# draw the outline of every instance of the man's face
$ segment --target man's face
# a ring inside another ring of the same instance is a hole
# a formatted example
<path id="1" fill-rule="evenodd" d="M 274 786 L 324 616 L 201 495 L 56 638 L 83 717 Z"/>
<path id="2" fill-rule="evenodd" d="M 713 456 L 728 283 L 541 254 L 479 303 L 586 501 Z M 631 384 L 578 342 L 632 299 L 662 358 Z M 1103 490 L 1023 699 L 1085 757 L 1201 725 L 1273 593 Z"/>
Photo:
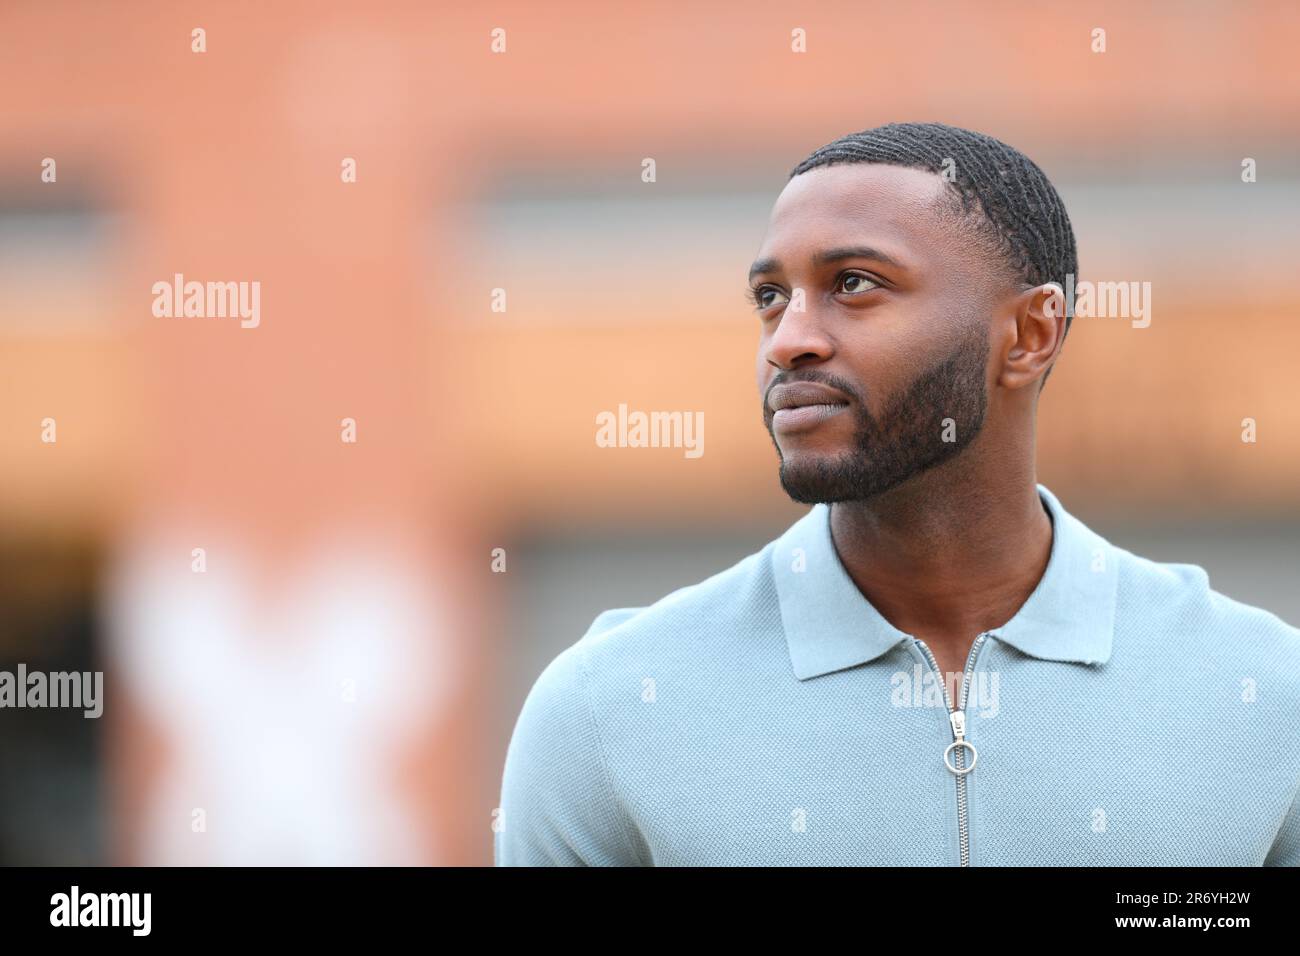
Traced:
<path id="1" fill-rule="evenodd" d="M 793 499 L 806 503 L 869 499 L 962 452 L 983 426 L 989 386 L 989 318 L 998 294 L 1007 290 L 1006 264 L 996 253 L 958 226 L 946 208 L 945 181 L 923 170 L 872 164 L 849 164 L 817 168 L 792 179 L 778 198 L 751 277 L 762 328 L 756 366 L 765 422 L 779 453 L 781 485 Z"/>

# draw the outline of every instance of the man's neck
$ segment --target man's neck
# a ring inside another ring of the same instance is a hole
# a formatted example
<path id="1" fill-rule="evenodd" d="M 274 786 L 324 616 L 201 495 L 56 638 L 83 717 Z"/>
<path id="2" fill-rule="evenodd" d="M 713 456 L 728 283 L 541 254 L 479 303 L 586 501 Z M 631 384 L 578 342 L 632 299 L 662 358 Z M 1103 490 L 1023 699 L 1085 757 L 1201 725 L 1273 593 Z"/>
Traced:
<path id="1" fill-rule="evenodd" d="M 831 531 L 836 550 L 848 574 L 872 605 L 897 629 L 953 651 L 969 644 L 977 634 L 1003 625 L 1019 610 L 1042 578 L 1050 556 L 1053 530 L 1050 518 L 1038 494 L 1031 466 L 1022 476 L 1007 475 L 991 482 L 941 466 L 867 502 L 837 502 L 831 506 Z"/>

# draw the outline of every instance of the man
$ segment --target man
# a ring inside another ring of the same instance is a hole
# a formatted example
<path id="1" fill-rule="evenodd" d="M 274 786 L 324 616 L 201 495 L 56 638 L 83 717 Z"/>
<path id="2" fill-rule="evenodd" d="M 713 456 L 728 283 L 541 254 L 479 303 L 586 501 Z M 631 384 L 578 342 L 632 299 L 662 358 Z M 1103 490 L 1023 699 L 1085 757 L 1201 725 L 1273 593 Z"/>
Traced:
<path id="1" fill-rule="evenodd" d="M 1035 477 L 1036 402 L 1071 325 L 1060 290 L 1077 268 L 1073 229 L 1056 191 L 1039 168 L 1015 149 L 982 134 L 936 124 L 893 124 L 840 138 L 799 164 L 776 203 L 749 285 L 759 320 L 758 382 L 786 493 L 815 506 L 780 538 L 722 573 L 643 608 L 606 611 L 543 671 L 524 704 L 507 755 L 495 844 L 496 864 L 683 865 L 1300 865 L 1300 630 L 1213 591 L 1199 566 L 1154 563 L 1107 542 L 1071 515 Z"/>

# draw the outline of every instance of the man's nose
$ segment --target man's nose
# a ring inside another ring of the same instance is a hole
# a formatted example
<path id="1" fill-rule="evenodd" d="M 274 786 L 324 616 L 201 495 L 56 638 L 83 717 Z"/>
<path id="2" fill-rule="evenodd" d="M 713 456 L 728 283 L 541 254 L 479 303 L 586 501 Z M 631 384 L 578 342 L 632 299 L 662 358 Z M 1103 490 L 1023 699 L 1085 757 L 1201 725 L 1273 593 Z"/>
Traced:
<path id="1" fill-rule="evenodd" d="M 789 369 L 813 362 L 826 361 L 833 353 L 833 344 L 823 327 L 823 323 L 815 309 L 805 301 L 803 311 L 795 311 L 789 308 L 781 315 L 776 328 L 766 342 L 764 358 L 771 364 L 783 369 Z"/>

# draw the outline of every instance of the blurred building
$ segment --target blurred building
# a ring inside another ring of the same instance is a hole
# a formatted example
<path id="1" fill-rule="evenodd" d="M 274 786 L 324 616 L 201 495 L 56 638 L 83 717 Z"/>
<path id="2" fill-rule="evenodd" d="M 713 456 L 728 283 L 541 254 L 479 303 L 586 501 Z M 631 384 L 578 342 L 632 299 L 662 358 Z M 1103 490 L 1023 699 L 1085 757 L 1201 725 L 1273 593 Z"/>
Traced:
<path id="1" fill-rule="evenodd" d="M 450 4 L 98 4 L 11 2 L 0 11 L 0 665 L 105 671 L 105 717 L 0 711 L 0 862 L 487 863 L 504 746 L 530 681 L 606 607 L 643 604 L 734 563 L 802 513 L 781 494 L 753 378 L 758 328 L 741 292 L 772 203 L 798 160 L 843 133 L 894 120 L 938 120 L 986 131 L 1025 150 L 1059 186 L 1076 226 L 1082 279 L 1151 282 L 1151 320 L 1077 319 L 1040 409 L 1040 476 L 1071 509 L 1121 545 L 1155 558 L 1203 564 L 1220 590 L 1300 622 L 1300 403 L 1295 399 L 1300 293 L 1291 277 L 1300 202 L 1300 84 L 1291 61 L 1300 15 L 1293 4 L 879 5 L 500 4 L 487 12 Z M 596 446 L 594 416 L 619 407 L 704 412 L 704 454 Z M 260 282 L 260 319 L 156 316 L 153 285 L 179 274 L 194 282 Z"/>

